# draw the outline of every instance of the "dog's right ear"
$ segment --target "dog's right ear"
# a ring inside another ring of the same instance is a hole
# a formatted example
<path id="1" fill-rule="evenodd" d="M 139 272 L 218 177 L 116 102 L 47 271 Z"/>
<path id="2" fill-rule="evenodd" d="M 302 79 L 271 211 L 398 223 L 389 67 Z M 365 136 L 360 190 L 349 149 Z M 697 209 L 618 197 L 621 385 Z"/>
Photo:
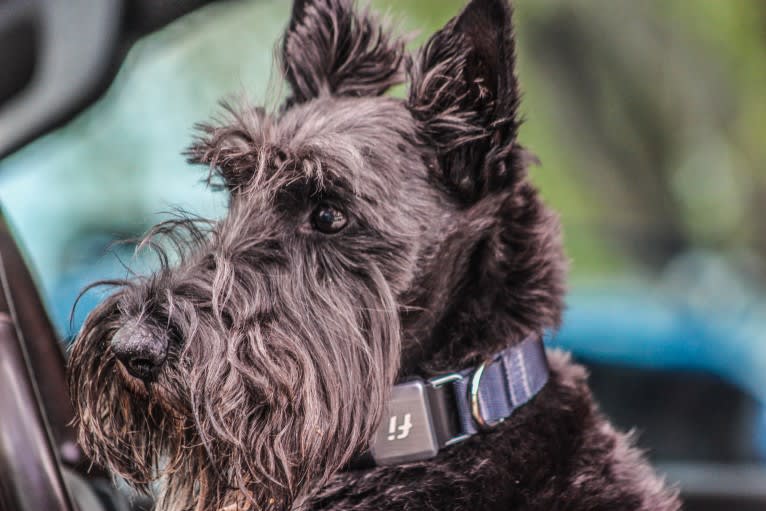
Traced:
<path id="1" fill-rule="evenodd" d="M 352 96 L 376 96 L 382 94 L 391 87 L 404 81 L 405 40 L 390 35 L 388 27 L 367 10 L 357 13 L 351 0 L 295 0 L 291 18 L 282 46 L 282 70 L 292 89 L 292 95 L 288 100 L 288 105 L 304 102 L 323 95 Z"/>
<path id="2" fill-rule="evenodd" d="M 459 196 L 469 203 L 493 191 L 507 187 L 518 181 L 531 157 L 517 144 L 519 91 L 514 71 L 515 50 L 512 26 L 512 12 L 507 0 L 472 0 L 460 15 L 453 19 L 430 39 L 422 49 L 411 70 L 411 87 L 408 105 L 427 142 L 436 149 L 443 177 Z"/>

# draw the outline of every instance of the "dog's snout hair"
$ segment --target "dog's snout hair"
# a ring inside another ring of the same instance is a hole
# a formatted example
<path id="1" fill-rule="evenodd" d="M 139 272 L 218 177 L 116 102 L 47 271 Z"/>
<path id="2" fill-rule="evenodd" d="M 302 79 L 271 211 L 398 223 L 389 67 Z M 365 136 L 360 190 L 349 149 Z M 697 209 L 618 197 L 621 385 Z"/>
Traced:
<path id="1" fill-rule="evenodd" d="M 300 482 L 325 480 L 356 453 L 372 435 L 397 370 L 400 336 L 396 298 L 380 267 L 372 263 L 358 266 L 354 278 L 335 267 L 322 272 L 306 260 L 306 251 L 287 250 L 276 241 L 236 238 L 236 246 L 223 247 L 219 228 L 230 234 L 225 221 L 199 240 L 202 244 L 178 265 L 165 267 L 148 278 L 127 282 L 89 316 L 72 354 L 72 394 L 80 415 L 82 441 L 96 460 L 140 486 L 162 474 L 166 478 L 165 509 L 189 509 L 203 501 L 207 507 L 221 505 L 234 487 L 254 502 L 271 502 L 278 507 L 295 499 Z M 113 339 L 141 321 L 171 325 L 174 333 L 167 360 L 152 383 L 114 375 L 119 354 Z"/>

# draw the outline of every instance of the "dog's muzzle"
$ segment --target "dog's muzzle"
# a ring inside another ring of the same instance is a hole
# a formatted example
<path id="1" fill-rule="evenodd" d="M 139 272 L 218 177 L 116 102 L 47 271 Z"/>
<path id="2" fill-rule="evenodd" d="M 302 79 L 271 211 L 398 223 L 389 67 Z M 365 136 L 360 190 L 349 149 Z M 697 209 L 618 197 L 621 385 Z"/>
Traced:
<path id="1" fill-rule="evenodd" d="M 111 341 L 111 349 L 118 361 L 123 365 L 130 375 L 145 381 L 154 379 L 167 358 L 168 340 L 166 335 L 155 332 L 143 325 L 127 324 L 116 331 Z"/>

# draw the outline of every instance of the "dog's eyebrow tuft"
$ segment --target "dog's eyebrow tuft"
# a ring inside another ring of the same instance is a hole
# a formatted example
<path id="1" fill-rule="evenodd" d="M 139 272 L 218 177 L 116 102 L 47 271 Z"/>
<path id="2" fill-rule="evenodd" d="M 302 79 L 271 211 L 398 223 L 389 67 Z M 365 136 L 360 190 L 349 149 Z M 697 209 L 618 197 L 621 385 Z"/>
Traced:
<path id="1" fill-rule="evenodd" d="M 255 178 L 251 186 L 257 188 L 271 190 L 277 193 L 285 192 L 299 196 L 346 201 L 352 196 L 357 195 L 353 184 L 343 172 L 330 163 L 316 156 L 292 158 L 288 157 L 281 166 L 275 167 Z"/>
<path id="2" fill-rule="evenodd" d="M 264 167 L 272 165 L 277 161 L 286 159 L 283 151 L 271 146 L 268 142 L 274 129 L 274 121 L 264 108 L 247 106 L 238 107 L 229 102 L 221 102 L 223 113 L 212 121 L 195 125 L 196 136 L 193 143 L 184 153 L 190 163 L 206 165 L 209 169 L 208 182 L 214 186 L 217 177 L 222 178 L 225 185 L 232 190 L 237 190 L 247 185 L 255 174 Z"/>

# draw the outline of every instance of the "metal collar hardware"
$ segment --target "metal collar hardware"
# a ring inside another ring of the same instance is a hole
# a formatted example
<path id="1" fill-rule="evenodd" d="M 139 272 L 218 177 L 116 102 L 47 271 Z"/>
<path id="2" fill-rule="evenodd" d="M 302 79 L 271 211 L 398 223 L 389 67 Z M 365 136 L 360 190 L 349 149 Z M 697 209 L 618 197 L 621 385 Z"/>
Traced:
<path id="1" fill-rule="evenodd" d="M 435 377 L 429 380 L 415 379 L 395 386 L 392 390 L 387 411 L 373 439 L 370 453 L 376 465 L 385 465 L 414 462 L 434 458 L 442 449 L 461 442 L 480 432 L 493 428 L 511 416 L 514 411 L 529 401 L 543 388 L 549 377 L 549 370 L 542 340 L 537 337 L 529 337 L 520 343 L 503 351 L 476 367 Z"/>

